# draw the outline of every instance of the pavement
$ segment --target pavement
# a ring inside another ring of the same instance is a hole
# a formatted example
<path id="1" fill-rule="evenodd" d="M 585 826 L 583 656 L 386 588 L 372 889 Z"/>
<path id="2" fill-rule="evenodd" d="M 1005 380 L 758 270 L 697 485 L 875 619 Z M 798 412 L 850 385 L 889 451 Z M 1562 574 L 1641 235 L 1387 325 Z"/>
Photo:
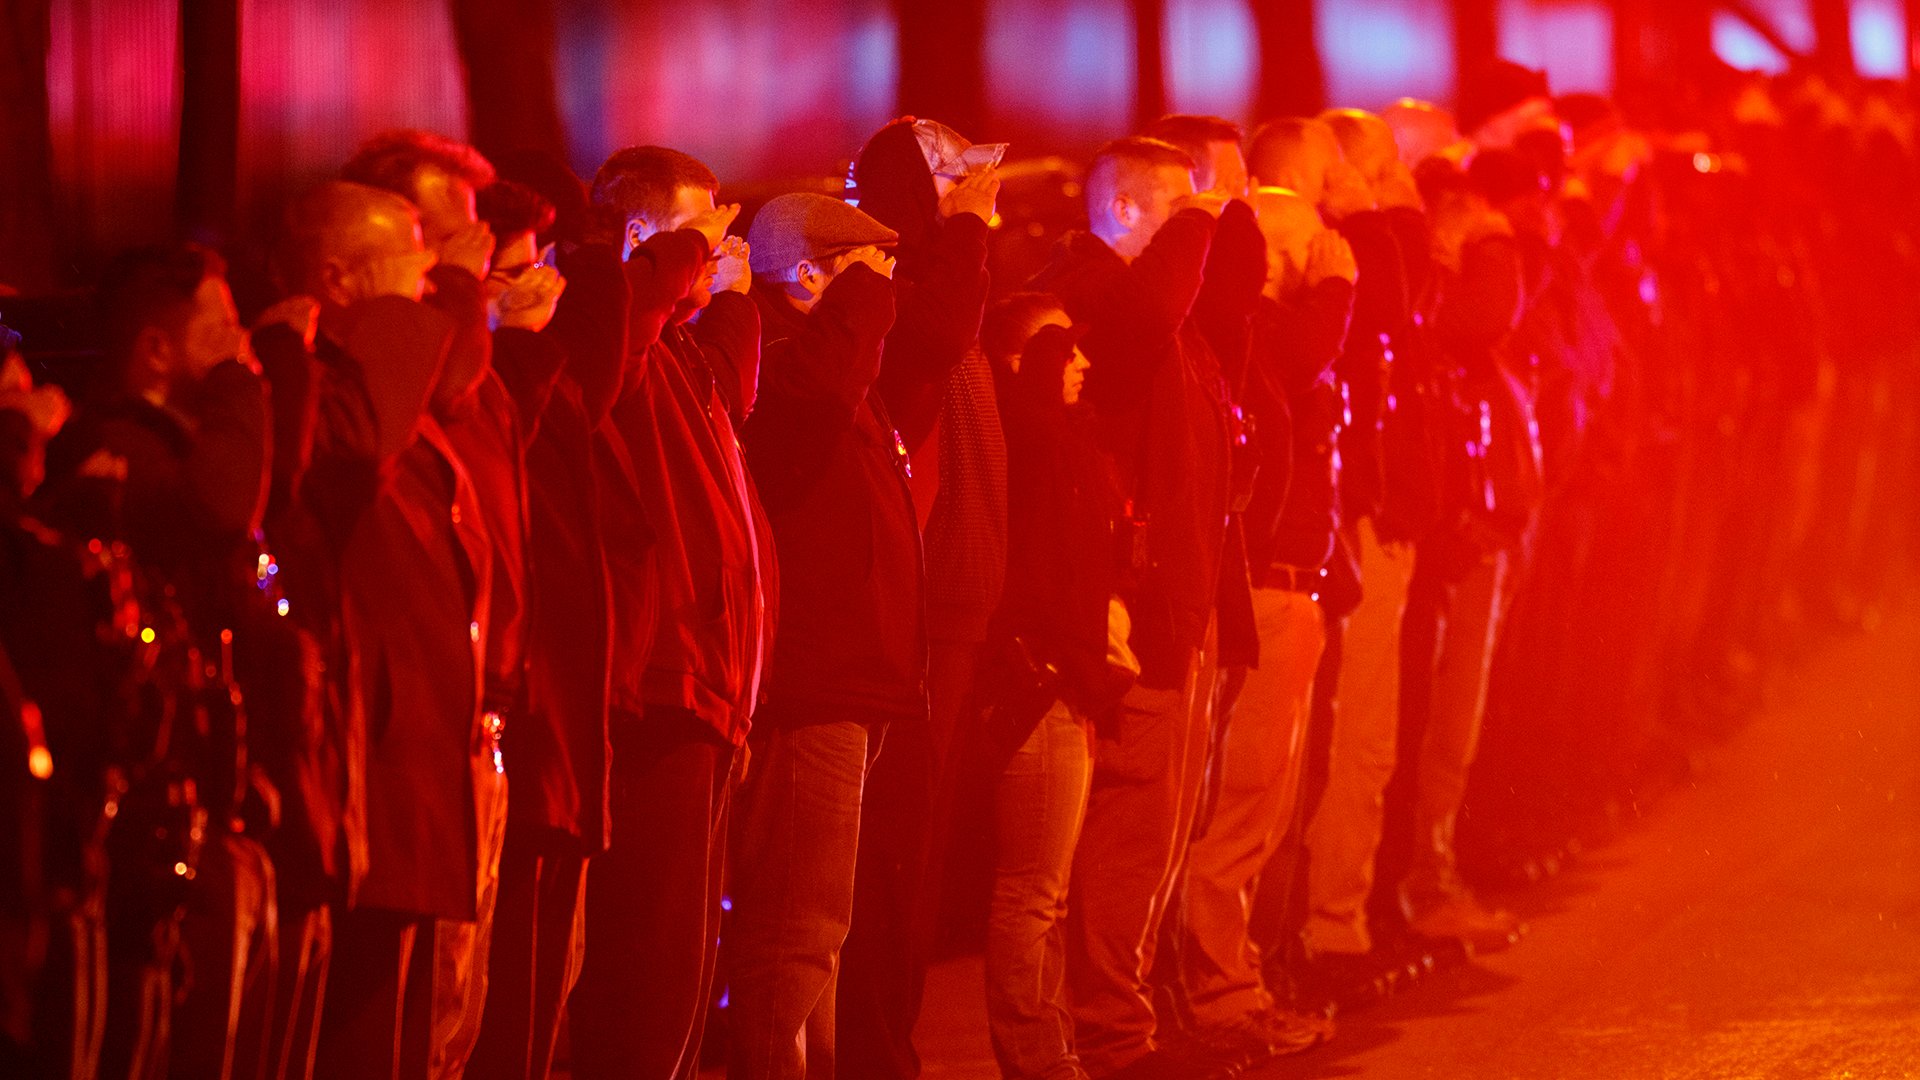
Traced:
<path id="1" fill-rule="evenodd" d="M 1694 758 L 1691 784 L 1646 811 L 1624 835 L 1542 886 L 1498 900 L 1527 918 L 1531 933 L 1515 949 L 1440 971 L 1391 1000 L 1344 1018 L 1333 1044 L 1246 1074 L 1252 1080 L 1364 1077 L 1374 1080 L 1897 1080 L 1920 1077 L 1920 616 L 1909 612 L 1869 632 L 1820 649 L 1774 681 L 1761 714 L 1741 733 Z M 998 1080 L 986 1039 L 980 961 L 974 956 L 942 964 L 933 973 L 918 1038 L 928 1080 Z"/>

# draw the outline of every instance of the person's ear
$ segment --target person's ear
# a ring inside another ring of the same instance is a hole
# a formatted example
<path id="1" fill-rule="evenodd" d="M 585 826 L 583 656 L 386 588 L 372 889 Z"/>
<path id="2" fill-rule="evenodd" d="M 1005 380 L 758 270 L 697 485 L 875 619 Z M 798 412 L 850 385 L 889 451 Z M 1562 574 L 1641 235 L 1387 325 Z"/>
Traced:
<path id="1" fill-rule="evenodd" d="M 622 255 L 623 259 L 642 244 L 654 231 L 644 219 L 636 216 L 628 219 L 625 227 L 624 240 Z"/>
<path id="2" fill-rule="evenodd" d="M 318 279 L 322 299 L 331 306 L 342 309 L 357 300 L 351 271 L 339 261 L 329 259 L 320 268 Z"/>
<path id="3" fill-rule="evenodd" d="M 1132 197 L 1124 194 L 1117 194 L 1111 202 L 1109 211 L 1115 222 L 1128 232 L 1132 232 L 1141 220 L 1141 209 Z"/>
<path id="4" fill-rule="evenodd" d="M 826 267 L 810 259 L 803 259 L 796 266 L 795 276 L 798 283 L 812 296 L 820 296 L 830 282 Z"/>
<path id="5" fill-rule="evenodd" d="M 165 378 L 170 377 L 177 363 L 177 350 L 172 336 L 158 326 L 147 326 L 141 330 L 135 339 L 132 352 L 135 367 L 140 372 Z"/>

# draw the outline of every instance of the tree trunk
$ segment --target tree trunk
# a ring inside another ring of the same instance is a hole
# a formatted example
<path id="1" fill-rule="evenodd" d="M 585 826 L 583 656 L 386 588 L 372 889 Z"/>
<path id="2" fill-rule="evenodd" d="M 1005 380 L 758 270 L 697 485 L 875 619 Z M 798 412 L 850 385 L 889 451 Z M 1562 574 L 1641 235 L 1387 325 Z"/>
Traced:
<path id="1" fill-rule="evenodd" d="M 53 194 L 47 63 L 50 40 L 51 0 L 13 0 L 0 6 L 0 145 L 6 148 L 7 162 L 0 169 L 0 284 L 28 292 L 53 288 L 55 202 Z"/>
<path id="2" fill-rule="evenodd" d="M 179 33 L 182 81 L 179 154 L 176 173 L 175 208 L 177 225 L 184 236 L 218 247 L 224 246 L 232 233 L 236 212 L 240 99 L 240 0 L 183 0 L 179 5 Z"/>
<path id="3" fill-rule="evenodd" d="M 990 139 L 991 134 L 982 131 L 986 116 L 984 72 L 985 0 L 892 0 L 898 29 L 899 80 L 896 105 L 900 113 L 940 120 L 970 139 Z"/>
<path id="4" fill-rule="evenodd" d="M 1136 128 L 1143 128 L 1165 114 L 1167 109 L 1164 51 L 1165 0 L 1132 0 L 1135 26 L 1135 61 L 1136 71 L 1135 116 Z"/>
<path id="5" fill-rule="evenodd" d="M 1325 79 L 1315 36 L 1314 4 L 1305 0 L 1255 0 L 1252 7 L 1259 47 L 1260 72 L 1255 105 L 1256 118 L 1262 121 L 1276 117 L 1314 115 L 1326 107 Z"/>
<path id="6" fill-rule="evenodd" d="M 1499 57 L 1497 5 L 1494 0 L 1456 0 L 1454 7 L 1454 44 L 1456 85 L 1461 85 L 1474 77 Z"/>
<path id="7" fill-rule="evenodd" d="M 1843 77 L 1851 77 L 1855 72 L 1852 42 L 1849 3 L 1845 0 L 1812 0 L 1812 14 L 1816 38 L 1815 55 L 1822 70 Z"/>
<path id="8" fill-rule="evenodd" d="M 464 70 L 469 104 L 469 139 L 483 154 L 494 155 L 526 150 L 542 150 L 567 161 L 568 140 L 559 112 L 555 73 L 556 19 L 554 0 L 450 0 L 453 28 Z"/>

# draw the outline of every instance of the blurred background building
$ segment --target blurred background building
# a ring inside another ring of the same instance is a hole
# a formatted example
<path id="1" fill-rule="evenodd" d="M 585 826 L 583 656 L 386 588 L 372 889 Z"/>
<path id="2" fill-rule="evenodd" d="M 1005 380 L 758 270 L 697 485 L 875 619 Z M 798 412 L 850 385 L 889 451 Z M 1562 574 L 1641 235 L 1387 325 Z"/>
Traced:
<path id="1" fill-rule="evenodd" d="M 280 203 L 287 190 L 328 171 L 373 131 L 415 125 L 468 136 L 487 152 L 538 146 L 562 153 L 585 176 L 613 149 L 638 142 L 674 145 L 699 155 L 731 182 L 831 176 L 870 132 L 896 113 L 938 115 L 975 137 L 1013 141 L 1018 156 L 1082 155 L 1101 140 L 1169 110 L 1215 113 L 1245 120 L 1339 104 L 1375 108 L 1405 93 L 1448 102 L 1460 72 L 1499 54 L 1549 71 L 1556 90 L 1609 92 L 1640 112 L 1686 98 L 1729 68 L 1775 71 L 1808 64 L 1878 78 L 1908 77 L 1920 0 L 678 0 L 5 0 L 0 50 L 0 283 L 32 291 L 82 279 L 103 250 L 184 228 L 220 241 Z"/>

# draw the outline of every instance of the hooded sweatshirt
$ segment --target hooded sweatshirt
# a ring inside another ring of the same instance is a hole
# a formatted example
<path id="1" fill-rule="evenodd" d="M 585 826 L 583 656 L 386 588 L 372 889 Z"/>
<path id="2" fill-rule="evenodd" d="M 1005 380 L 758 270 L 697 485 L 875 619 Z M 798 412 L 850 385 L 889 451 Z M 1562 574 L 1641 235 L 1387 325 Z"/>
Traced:
<path id="1" fill-rule="evenodd" d="M 935 185 L 909 119 L 882 127 L 861 152 L 852 171 L 861 209 L 900 234 L 895 279 L 899 315 L 885 345 L 880 386 L 910 451 L 916 456 L 912 486 L 924 528 L 927 621 L 930 637 L 941 641 L 980 643 L 999 600 L 1006 571 L 1007 519 L 1006 449 L 991 368 L 975 347 L 988 290 L 986 224 L 971 213 L 940 220 Z"/>

